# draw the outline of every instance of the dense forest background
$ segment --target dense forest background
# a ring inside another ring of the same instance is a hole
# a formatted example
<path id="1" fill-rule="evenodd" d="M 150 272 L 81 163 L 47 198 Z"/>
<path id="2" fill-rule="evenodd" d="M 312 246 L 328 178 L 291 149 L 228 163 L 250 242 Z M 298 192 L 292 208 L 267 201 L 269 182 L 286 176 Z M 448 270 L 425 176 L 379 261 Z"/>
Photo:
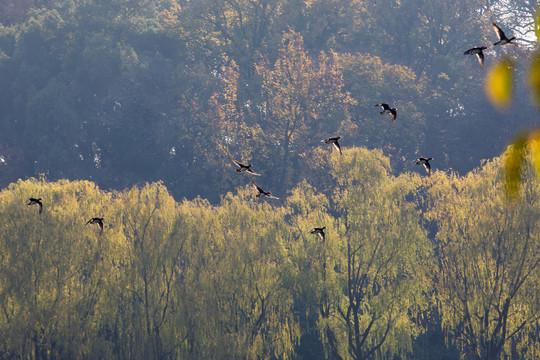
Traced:
<path id="1" fill-rule="evenodd" d="M 231 359 L 539 359 L 540 353 L 540 187 L 531 158 L 524 163 L 518 199 L 510 202 L 505 191 L 505 147 L 519 130 L 537 125 L 538 111 L 527 88 L 529 64 L 536 50 L 535 2 L 523 0 L 369 0 L 0 0 L 0 189 L 0 317 L 0 358 Z M 493 108 L 484 95 L 486 72 L 498 59 L 512 59 L 514 77 L 512 105 L 503 111 Z M 519 38 L 520 47 L 497 47 L 486 50 L 486 70 L 481 69 L 475 57 L 463 56 L 465 49 L 495 43 L 492 21 Z M 235 173 L 230 157 L 255 166 L 257 184 L 281 198 L 256 201 L 250 175 Z M 399 109 L 396 123 L 373 105 L 384 101 Z M 432 177 L 412 161 L 420 156 L 434 157 Z M 343 156 L 320 140 L 340 134 Z M 94 216 L 106 217 L 103 236 L 96 225 L 83 225 Z M 26 204 L 28 197 L 42 197 L 44 213 Z M 326 225 L 325 243 L 308 230 Z"/>
<path id="2" fill-rule="evenodd" d="M 449 4 L 444 1 L 360 1 L 356 0 L 322 1 L 279 0 L 249 1 L 182 1 L 135 0 L 91 1 L 63 0 L 2 0 L 0 14 L 0 184 L 4 187 L 20 178 L 45 174 L 50 181 L 63 178 L 92 180 L 103 188 L 120 189 L 149 181 L 162 181 L 176 199 L 202 197 L 216 204 L 222 194 L 246 183 L 246 179 L 235 175 L 229 156 L 253 164 L 275 194 L 285 194 L 303 178 L 317 186 L 320 178 L 312 169 L 318 161 L 314 154 L 322 139 L 340 134 L 343 138 L 341 145 L 380 149 L 390 158 L 393 172 L 424 171 L 411 162 L 418 156 L 434 157 L 433 167 L 464 174 L 502 152 L 516 130 L 535 123 L 537 115 L 523 79 L 535 38 L 533 25 L 535 5 L 527 1 L 458 0 Z M 463 52 L 473 46 L 489 45 L 496 40 L 491 20 L 520 38 L 521 47 L 497 47 L 486 52 L 486 68 L 504 56 L 516 59 L 516 82 L 513 108 L 501 114 L 489 104 L 483 92 L 485 73 L 472 56 L 463 56 Z M 398 118 L 395 125 L 373 105 L 384 101 L 398 108 Z"/>

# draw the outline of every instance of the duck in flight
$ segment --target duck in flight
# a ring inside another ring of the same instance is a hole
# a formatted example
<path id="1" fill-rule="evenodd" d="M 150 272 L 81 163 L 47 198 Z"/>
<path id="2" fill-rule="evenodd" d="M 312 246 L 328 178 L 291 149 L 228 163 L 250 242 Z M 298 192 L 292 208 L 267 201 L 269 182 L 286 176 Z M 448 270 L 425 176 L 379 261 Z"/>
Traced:
<path id="1" fill-rule="evenodd" d="M 39 205 L 39 214 L 41 214 L 42 213 L 43 205 L 41 201 L 43 199 L 39 198 L 37 199 L 35 198 L 29 198 L 29 201 L 27 205 L 35 205 L 35 204 Z"/>
<path id="2" fill-rule="evenodd" d="M 481 47 L 474 47 L 464 52 L 464 55 L 476 55 L 478 59 L 480 65 L 483 70 L 484 66 L 484 57 L 483 50 L 487 49 L 488 48 L 483 46 Z"/>
<path id="3" fill-rule="evenodd" d="M 254 165 L 250 164 L 246 165 L 241 163 L 237 161 L 233 158 L 231 157 L 232 162 L 240 168 L 234 170 L 239 173 L 246 172 L 247 172 L 253 175 L 259 176 L 261 175 L 257 173 L 252 170 L 251 167 Z"/>
<path id="4" fill-rule="evenodd" d="M 397 109 L 395 108 L 390 108 L 390 106 L 386 103 L 375 104 L 376 107 L 380 106 L 384 110 L 380 112 L 380 114 L 384 114 L 387 113 L 391 114 L 392 119 L 394 123 L 395 123 L 397 115 Z"/>
<path id="5" fill-rule="evenodd" d="M 320 238 L 323 244 L 325 243 L 325 235 L 324 230 L 326 227 L 317 228 L 317 227 L 310 230 L 311 235 L 312 234 L 317 234 Z"/>
<path id="6" fill-rule="evenodd" d="M 95 217 L 91 219 L 84 225 L 93 224 L 98 224 L 100 229 L 100 235 L 104 234 L 103 233 L 103 226 L 104 228 L 103 222 L 104 218 L 101 218 Z"/>
<path id="7" fill-rule="evenodd" d="M 336 137 L 331 137 L 320 141 L 328 144 L 333 144 L 333 145 L 339 152 L 342 156 L 342 153 L 338 140 L 341 139 L 341 136 L 334 136 Z"/>
<path id="8" fill-rule="evenodd" d="M 415 164 L 418 165 L 422 165 L 425 167 L 428 177 L 431 175 L 431 166 L 428 162 L 434 159 L 431 157 L 427 158 L 421 157 L 417 159 L 416 160 Z"/>
<path id="9" fill-rule="evenodd" d="M 492 25 L 499 39 L 499 41 L 493 44 L 496 45 L 502 45 L 509 44 L 515 46 L 519 46 L 515 43 L 511 41 L 516 39 L 515 37 L 509 38 L 507 37 L 500 27 L 499 27 L 493 22 L 492 21 Z"/>
<path id="10" fill-rule="evenodd" d="M 271 196 L 271 192 L 267 192 L 263 190 L 258 186 L 257 186 L 253 180 L 252 181 L 252 185 L 258 192 L 258 194 L 256 196 L 257 199 L 260 199 L 261 196 L 263 196 L 274 199 L 279 199 L 279 198 L 272 195 Z"/>

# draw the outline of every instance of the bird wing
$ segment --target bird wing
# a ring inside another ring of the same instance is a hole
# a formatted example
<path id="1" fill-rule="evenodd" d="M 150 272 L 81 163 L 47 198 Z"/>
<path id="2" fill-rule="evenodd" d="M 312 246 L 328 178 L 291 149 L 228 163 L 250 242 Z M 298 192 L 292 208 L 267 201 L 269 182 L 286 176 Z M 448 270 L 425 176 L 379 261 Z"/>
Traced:
<path id="1" fill-rule="evenodd" d="M 319 232 L 318 233 L 318 234 L 323 244 L 325 243 L 325 234 L 321 231 Z"/>
<path id="2" fill-rule="evenodd" d="M 235 158 L 230 157 L 231 161 L 236 165 L 241 168 L 242 166 L 243 168 L 243 164 L 242 164 L 234 159 Z"/>
<path id="3" fill-rule="evenodd" d="M 476 54 L 477 57 L 480 65 L 483 70 L 484 66 L 484 56 L 482 52 L 480 52 Z"/>
<path id="4" fill-rule="evenodd" d="M 333 146 L 338 150 L 341 155 L 342 155 L 342 152 L 339 144 L 337 140 L 333 142 Z"/>
<path id="5" fill-rule="evenodd" d="M 504 32 L 494 23 L 492 23 L 492 25 L 499 39 L 499 40 L 506 39 L 506 36 Z"/>
<path id="6" fill-rule="evenodd" d="M 264 194 L 266 195 L 265 196 L 269 198 L 275 199 L 279 199 L 278 197 L 274 196 L 269 192 L 268 192 Z"/>
<path id="7" fill-rule="evenodd" d="M 247 172 L 253 175 L 260 176 L 260 174 L 255 172 L 251 169 L 250 168 L 246 170 Z"/>
<path id="8" fill-rule="evenodd" d="M 256 190 L 260 193 L 264 193 L 264 192 L 258 185 L 257 186 L 253 180 L 252 181 L 252 186 L 256 188 Z"/>
<path id="9" fill-rule="evenodd" d="M 103 233 L 103 230 L 104 226 L 102 221 L 100 220 L 98 223 L 98 224 L 100 228 L 100 235 L 104 234 Z"/>
<path id="10" fill-rule="evenodd" d="M 86 222 L 85 226 L 89 224 L 89 222 L 90 224 L 93 219 L 91 219 Z"/>
<path id="11" fill-rule="evenodd" d="M 383 110 L 389 110 L 389 105 L 385 103 L 382 103 L 374 105 L 377 106 L 375 107 L 379 106 L 383 108 Z"/>
<path id="12" fill-rule="evenodd" d="M 397 115 L 397 112 L 395 110 L 391 110 L 391 116 L 394 123 L 395 123 Z"/>
<path id="13" fill-rule="evenodd" d="M 43 209 L 43 205 L 42 203 L 38 201 L 37 204 L 38 202 L 39 208 L 39 214 L 41 214 Z"/>

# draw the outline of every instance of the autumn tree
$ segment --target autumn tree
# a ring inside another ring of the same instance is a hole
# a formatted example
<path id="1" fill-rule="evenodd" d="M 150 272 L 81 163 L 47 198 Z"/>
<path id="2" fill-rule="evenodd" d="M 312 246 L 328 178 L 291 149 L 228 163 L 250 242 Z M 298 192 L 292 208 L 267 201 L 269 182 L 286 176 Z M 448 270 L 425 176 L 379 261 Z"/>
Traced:
<path id="1" fill-rule="evenodd" d="M 352 102 L 347 93 L 343 91 L 343 79 L 336 53 L 327 54 L 321 53 L 317 62 L 304 51 L 302 36 L 292 30 L 284 35 L 279 57 L 273 66 L 267 62 L 259 63 L 256 68 L 262 79 L 262 87 L 263 101 L 260 105 L 260 111 L 262 119 L 261 125 L 265 138 L 271 148 L 279 149 L 279 156 L 272 159 L 274 163 L 282 173 L 279 177 L 282 185 L 290 180 L 291 173 L 289 169 L 294 168 L 298 155 L 306 152 L 309 146 L 319 142 L 325 137 L 339 135 L 334 133 L 343 128 L 343 124 L 349 122 L 348 105 Z"/>

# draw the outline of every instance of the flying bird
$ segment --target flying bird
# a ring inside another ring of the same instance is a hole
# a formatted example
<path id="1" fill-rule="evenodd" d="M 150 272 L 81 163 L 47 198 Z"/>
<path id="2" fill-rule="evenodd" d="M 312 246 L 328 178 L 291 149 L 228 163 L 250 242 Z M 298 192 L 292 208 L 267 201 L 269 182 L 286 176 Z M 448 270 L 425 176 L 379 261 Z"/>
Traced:
<path id="1" fill-rule="evenodd" d="M 263 196 L 274 199 L 279 199 L 279 198 L 272 195 L 271 196 L 271 192 L 267 192 L 263 190 L 258 186 L 257 186 L 253 180 L 252 181 L 252 185 L 258 192 L 258 194 L 256 196 L 257 199 L 260 199 L 261 196 Z"/>
<path id="2" fill-rule="evenodd" d="M 518 45 L 512 41 L 516 39 L 515 37 L 509 38 L 507 37 L 500 27 L 499 27 L 493 22 L 492 21 L 492 25 L 499 39 L 500 40 L 492 45 L 503 45 L 508 44 L 516 46 Z"/>
<path id="3" fill-rule="evenodd" d="M 35 205 L 35 204 L 39 205 L 39 214 L 41 214 L 42 213 L 43 205 L 41 201 L 43 199 L 39 198 L 37 199 L 35 198 L 29 198 L 29 201 L 27 205 Z"/>
<path id="4" fill-rule="evenodd" d="M 386 103 L 375 104 L 376 107 L 380 106 L 384 110 L 380 112 L 380 114 L 384 114 L 387 113 L 391 114 L 392 119 L 394 123 L 395 123 L 397 115 L 397 109 L 395 108 L 390 108 L 390 106 Z"/>
<path id="5" fill-rule="evenodd" d="M 259 176 L 261 175 L 257 173 L 252 170 L 251 167 L 254 165 L 250 164 L 246 165 L 241 163 L 237 161 L 233 158 L 231 157 L 232 162 L 240 168 L 234 170 L 239 173 L 246 172 L 247 172 L 253 175 Z"/>
<path id="6" fill-rule="evenodd" d="M 474 47 L 464 52 L 464 55 L 476 55 L 478 59 L 480 65 L 483 70 L 484 66 L 484 57 L 483 50 L 487 49 L 488 48 L 483 46 L 481 47 Z"/>
<path id="7" fill-rule="evenodd" d="M 103 222 L 104 218 L 101 218 L 95 217 L 91 219 L 85 224 L 85 226 L 89 224 L 98 224 L 100 229 L 100 235 L 104 234 L 103 233 L 103 226 L 104 228 Z"/>
<path id="8" fill-rule="evenodd" d="M 328 144 L 333 144 L 333 145 L 339 152 L 342 156 L 342 153 L 338 140 L 341 139 L 341 136 L 334 136 L 336 137 L 331 137 L 320 141 Z"/>
<path id="9" fill-rule="evenodd" d="M 324 227 L 320 228 L 314 228 L 311 230 L 310 231 L 311 234 L 317 234 L 320 238 L 323 244 L 325 243 L 325 236 L 324 229 L 327 227 Z"/>
<path id="10" fill-rule="evenodd" d="M 433 159 L 432 157 L 427 158 L 421 157 L 417 159 L 416 160 L 415 164 L 418 165 L 423 165 L 426 170 L 428 177 L 431 175 L 431 166 L 429 163 L 430 160 L 434 160 Z"/>

